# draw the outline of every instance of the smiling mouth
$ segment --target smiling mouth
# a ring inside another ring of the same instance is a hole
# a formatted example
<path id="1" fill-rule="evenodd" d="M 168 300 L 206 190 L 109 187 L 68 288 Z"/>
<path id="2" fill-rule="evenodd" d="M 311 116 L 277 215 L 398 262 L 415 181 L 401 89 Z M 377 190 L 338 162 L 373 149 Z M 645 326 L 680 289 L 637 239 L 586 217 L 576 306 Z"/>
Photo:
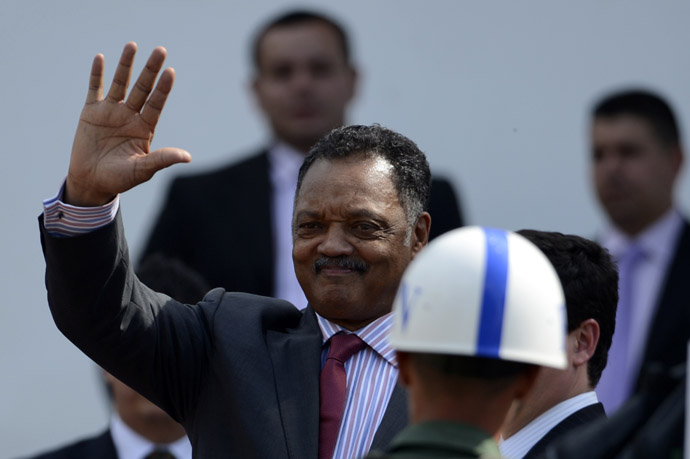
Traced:
<path id="1" fill-rule="evenodd" d="M 354 270 L 332 267 L 325 267 L 318 271 L 317 270 L 317 274 L 323 274 L 327 276 L 338 276 L 347 275 L 355 272 Z"/>

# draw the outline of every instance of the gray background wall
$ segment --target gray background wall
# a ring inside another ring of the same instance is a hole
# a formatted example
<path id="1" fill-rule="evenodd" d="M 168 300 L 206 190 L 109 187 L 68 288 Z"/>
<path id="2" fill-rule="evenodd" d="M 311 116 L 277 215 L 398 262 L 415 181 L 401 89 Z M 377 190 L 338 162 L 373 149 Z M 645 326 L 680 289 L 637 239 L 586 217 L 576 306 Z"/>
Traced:
<path id="1" fill-rule="evenodd" d="M 356 60 L 361 67 L 362 85 L 348 118 L 355 123 L 379 123 L 408 135 L 427 152 L 433 169 L 452 179 L 460 192 L 469 223 L 516 229 L 528 227 L 592 235 L 604 224 L 588 183 L 587 109 L 597 96 L 622 85 L 642 84 L 658 90 L 674 102 L 685 132 L 690 133 L 690 61 L 688 57 L 690 3 L 678 1 L 583 0 L 576 2 L 528 1 L 469 1 L 353 0 L 339 3 L 306 1 L 300 5 L 321 7 L 344 21 L 353 35 Z M 0 457 L 22 456 L 102 429 L 107 423 L 107 410 L 94 365 L 55 329 L 47 306 L 36 217 L 41 211 L 41 200 L 54 195 L 66 172 L 72 139 L 85 94 L 92 56 L 104 52 L 108 81 L 124 43 L 132 39 L 140 44 L 137 72 L 154 46 L 165 45 L 178 77 L 155 138 L 154 146 L 178 145 L 192 152 L 194 163 L 171 168 L 122 198 L 131 251 L 137 256 L 172 176 L 238 158 L 263 144 L 265 129 L 247 89 L 248 66 L 247 43 L 255 25 L 292 4 L 279 1 L 58 1 L 3 0 L 0 4 L 0 205 L 0 291 L 4 300 L 0 310 Z M 677 190 L 682 209 L 690 210 L 690 182 L 684 174 Z"/>

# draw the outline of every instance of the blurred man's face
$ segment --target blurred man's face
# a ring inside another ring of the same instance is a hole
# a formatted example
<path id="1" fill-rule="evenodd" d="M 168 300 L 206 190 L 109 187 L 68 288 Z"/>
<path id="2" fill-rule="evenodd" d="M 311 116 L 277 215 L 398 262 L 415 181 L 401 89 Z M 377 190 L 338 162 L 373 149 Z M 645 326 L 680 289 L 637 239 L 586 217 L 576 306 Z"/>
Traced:
<path id="1" fill-rule="evenodd" d="M 671 208 L 673 185 L 681 163 L 681 154 L 678 148 L 665 146 L 657 137 L 648 122 L 641 118 L 633 115 L 620 115 L 611 117 L 597 117 L 592 124 L 592 175 L 597 194 L 601 204 L 614 224 L 629 235 L 635 236 Z"/>
<path id="2" fill-rule="evenodd" d="M 356 77 L 354 71 L 347 63 L 337 33 L 328 25 L 317 20 L 299 24 L 277 27 L 268 31 L 260 42 L 258 68 L 253 87 L 259 104 L 267 118 L 276 137 L 305 152 L 321 137 L 332 129 L 343 125 L 346 107 L 353 96 Z"/>
<path id="3" fill-rule="evenodd" d="M 103 373 L 112 393 L 114 409 L 125 424 L 140 435 L 155 443 L 171 443 L 185 435 L 185 429 L 160 408 L 119 380 L 107 372 Z"/>

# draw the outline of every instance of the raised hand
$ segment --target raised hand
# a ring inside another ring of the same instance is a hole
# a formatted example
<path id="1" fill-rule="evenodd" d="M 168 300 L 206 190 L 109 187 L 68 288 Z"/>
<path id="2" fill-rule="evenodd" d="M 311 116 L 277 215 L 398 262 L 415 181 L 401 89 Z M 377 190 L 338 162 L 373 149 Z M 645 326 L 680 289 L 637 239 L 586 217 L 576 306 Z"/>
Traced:
<path id="1" fill-rule="evenodd" d="M 75 136 L 63 200 L 70 204 L 81 206 L 93 206 L 102 205 L 112 200 L 114 196 L 150 179 L 157 171 L 176 163 L 191 161 L 191 155 L 185 150 L 171 147 L 150 151 L 150 146 L 159 117 L 174 81 L 174 69 L 168 68 L 163 71 L 152 94 L 152 89 L 166 57 L 166 50 L 161 47 L 155 48 L 125 102 L 125 97 L 131 76 L 137 45 L 131 41 L 124 48 L 108 94 L 104 99 L 104 58 L 101 53 L 95 57 L 92 66 L 88 93 Z"/>

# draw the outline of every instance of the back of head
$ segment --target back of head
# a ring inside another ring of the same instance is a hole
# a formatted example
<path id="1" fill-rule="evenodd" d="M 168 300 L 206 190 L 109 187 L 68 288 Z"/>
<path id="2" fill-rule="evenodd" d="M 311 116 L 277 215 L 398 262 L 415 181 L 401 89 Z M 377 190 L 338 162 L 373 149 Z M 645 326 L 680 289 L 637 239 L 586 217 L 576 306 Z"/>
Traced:
<path id="1" fill-rule="evenodd" d="M 607 363 L 607 358 L 615 327 L 616 310 L 618 301 L 618 273 L 615 263 L 607 251 L 594 242 L 578 236 L 532 230 L 521 230 L 516 232 L 529 240 L 544 253 L 556 270 L 565 295 L 568 328 L 568 332 L 575 330 L 584 321 L 591 318 L 597 321 L 600 331 L 599 339 L 595 352 L 588 362 L 587 370 L 589 382 L 592 388 L 596 386 Z"/>
<path id="2" fill-rule="evenodd" d="M 566 329 L 563 293 L 555 271 L 542 252 L 522 236 L 504 230 L 476 227 L 465 227 L 447 233 L 433 241 L 411 263 L 403 276 L 393 308 L 395 312 L 391 343 L 396 350 L 412 353 L 449 355 L 562 368 L 566 365 L 565 345 Z"/>
<path id="3" fill-rule="evenodd" d="M 298 195 L 304 177 L 311 166 L 317 161 L 322 160 L 331 161 L 348 159 L 360 155 L 365 158 L 382 158 L 392 165 L 392 180 L 410 224 L 417 220 L 428 204 L 431 182 L 431 173 L 426 157 L 413 141 L 404 136 L 374 123 L 370 126 L 356 125 L 342 127 L 334 129 L 315 144 L 305 159 L 299 171 L 296 194 Z"/>
<path id="4" fill-rule="evenodd" d="M 136 272 L 138 278 L 151 289 L 165 294 L 182 303 L 193 304 L 201 300 L 209 289 L 208 285 L 200 275 L 177 259 L 168 257 L 158 254 L 153 254 L 144 259 Z"/>
<path id="5" fill-rule="evenodd" d="M 642 119 L 650 125 L 659 142 L 668 147 L 678 146 L 681 142 L 681 135 L 675 115 L 669 103 L 660 96 L 649 91 L 641 89 L 632 89 L 611 94 L 596 103 L 592 111 L 592 118 L 613 118 L 623 116 L 634 116 Z"/>

